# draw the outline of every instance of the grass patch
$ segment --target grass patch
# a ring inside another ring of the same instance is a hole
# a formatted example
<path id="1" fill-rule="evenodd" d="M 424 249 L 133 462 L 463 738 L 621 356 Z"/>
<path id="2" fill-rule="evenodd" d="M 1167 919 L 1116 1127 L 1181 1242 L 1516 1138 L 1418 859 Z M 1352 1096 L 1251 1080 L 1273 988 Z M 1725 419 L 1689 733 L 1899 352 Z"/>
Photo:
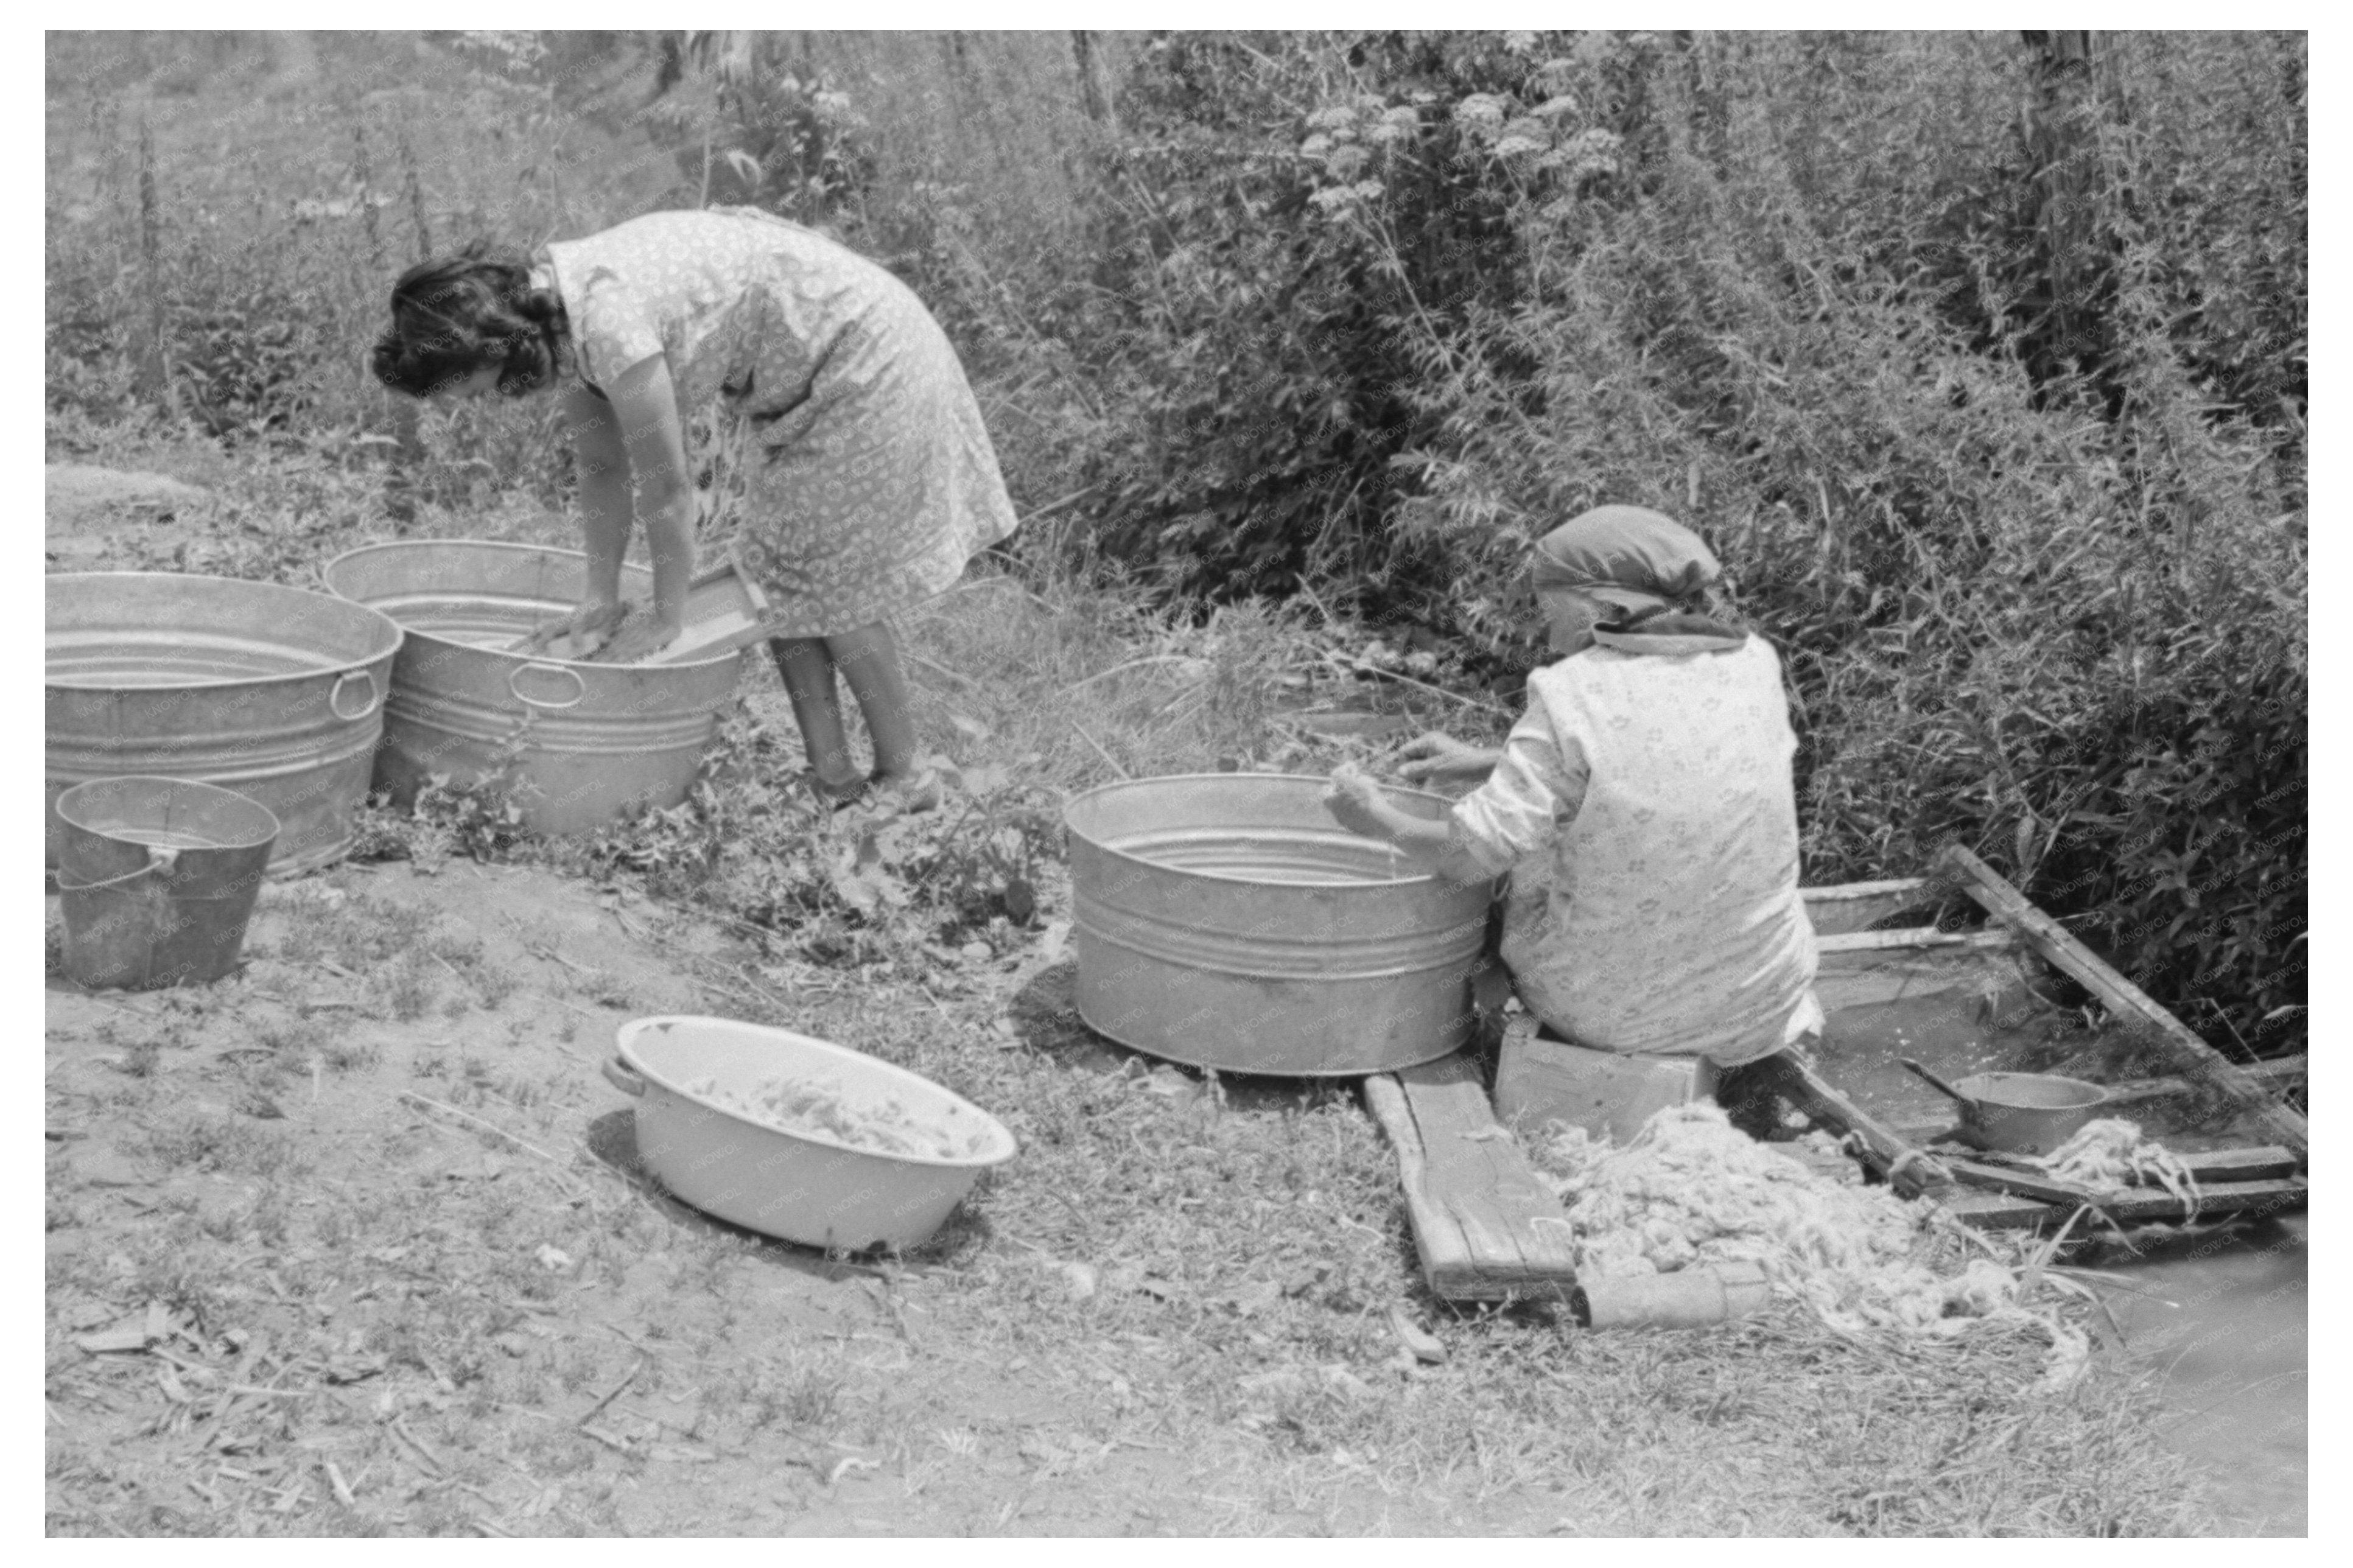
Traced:
<path id="1" fill-rule="evenodd" d="M 146 1144 L 153 1156 L 166 1170 L 192 1169 L 265 1176 L 287 1172 L 297 1163 L 297 1152 L 287 1134 L 230 1112 L 187 1111 L 170 1118 L 149 1132 Z"/>

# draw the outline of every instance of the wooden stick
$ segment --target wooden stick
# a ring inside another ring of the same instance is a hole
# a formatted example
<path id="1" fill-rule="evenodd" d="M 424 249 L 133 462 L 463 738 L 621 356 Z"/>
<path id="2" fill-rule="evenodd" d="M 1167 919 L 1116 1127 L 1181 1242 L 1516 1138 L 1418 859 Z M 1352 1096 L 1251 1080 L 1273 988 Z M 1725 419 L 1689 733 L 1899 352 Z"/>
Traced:
<path id="1" fill-rule="evenodd" d="M 1144 656 L 1120 663 L 1066 686 L 1060 694 L 1066 696 L 1093 683 L 1130 670 L 1164 664 L 1192 662 L 1207 663 L 1208 661 L 1194 659 L 1189 656 L 1172 654 L 1157 654 Z"/>
<path id="2" fill-rule="evenodd" d="M 585 1426 L 596 1416 L 632 1383 L 647 1364 L 642 1356 L 613 1387 L 596 1400 L 590 1409 L 575 1423 L 575 1426 Z"/>
<path id="3" fill-rule="evenodd" d="M 489 1121 L 448 1104 L 409 1090 L 402 1090 L 399 1097 L 424 1107 L 452 1116 L 496 1135 L 537 1156 L 554 1167 L 556 1179 L 568 1191 L 575 1190 L 565 1173 L 562 1161 L 553 1154 Z"/>
<path id="4" fill-rule="evenodd" d="M 1767 1075 L 1767 1082 L 1799 1104 L 1800 1109 L 1862 1140 L 1867 1159 L 1902 1196 L 1912 1197 L 1951 1182 L 1951 1173 L 1897 1131 L 1867 1113 L 1786 1051 L 1749 1065 Z"/>
<path id="5" fill-rule="evenodd" d="M 941 676 L 976 689 L 979 689 L 979 683 L 965 674 L 942 665 L 923 655 L 909 651 L 905 656 L 909 661 Z"/>
<path id="6" fill-rule="evenodd" d="M 2208 1078 L 2257 1117 L 2276 1139 L 2295 1151 L 2300 1160 L 2308 1160 L 2308 1124 L 2306 1118 L 2275 1102 L 2259 1084 L 2039 909 L 1970 851 L 1958 844 L 1948 846 L 1937 860 L 1939 868 L 1950 872 L 1970 896 L 1996 918 L 2013 928 L 2050 963 L 2098 996 L 2113 1016 L 2149 1026 L 2198 1077 Z"/>
<path id="7" fill-rule="evenodd" d="M 1123 781 L 1130 780 L 1132 776 L 1094 737 L 1074 721 L 1071 721 L 1071 726 L 1103 759 Z"/>
<path id="8" fill-rule="evenodd" d="M 1323 657 L 1327 665 L 1352 674 L 1369 676 L 1396 681 L 1420 689 L 1461 705 L 1488 711 L 1507 718 L 1514 717 L 1511 710 L 1493 701 L 1467 696 L 1396 671 L 1388 670 L 1359 659 L 1352 659 L 1326 652 Z"/>

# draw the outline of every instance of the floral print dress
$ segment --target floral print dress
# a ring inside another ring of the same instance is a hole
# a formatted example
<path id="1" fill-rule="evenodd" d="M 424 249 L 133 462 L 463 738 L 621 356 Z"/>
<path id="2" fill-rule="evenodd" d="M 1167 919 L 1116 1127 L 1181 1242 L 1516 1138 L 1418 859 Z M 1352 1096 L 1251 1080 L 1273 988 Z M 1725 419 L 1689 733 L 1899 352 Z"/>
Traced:
<path id="1" fill-rule="evenodd" d="M 1758 1058 L 1820 1031 L 1823 1016 L 1811 991 L 1818 952 L 1799 889 L 1799 842 L 1791 768 L 1794 748 L 1778 657 L 1751 634 L 1710 651 L 1639 651 L 1645 638 L 1613 639 L 1531 674 L 1528 704 L 1490 779 L 1452 808 L 1460 846 L 1491 875 L 1513 870 L 1501 954 L 1525 1005 L 1557 1034 L 1582 1046 L 1625 1052 L 1704 1057 L 1723 1068 Z M 1664 649 L 1702 647 L 1702 639 L 1651 639 Z"/>
<path id="2" fill-rule="evenodd" d="M 544 255 L 566 311 L 582 378 L 598 388 L 653 354 L 666 355 L 682 416 L 713 405 L 742 424 L 749 454 L 744 506 L 723 547 L 770 597 L 772 637 L 839 635 L 885 620 L 953 584 L 975 552 L 1010 535 L 1017 522 L 978 408 L 952 345 L 916 296 L 884 268 L 812 230 L 754 209 L 655 212 L 579 240 L 548 244 Z"/>

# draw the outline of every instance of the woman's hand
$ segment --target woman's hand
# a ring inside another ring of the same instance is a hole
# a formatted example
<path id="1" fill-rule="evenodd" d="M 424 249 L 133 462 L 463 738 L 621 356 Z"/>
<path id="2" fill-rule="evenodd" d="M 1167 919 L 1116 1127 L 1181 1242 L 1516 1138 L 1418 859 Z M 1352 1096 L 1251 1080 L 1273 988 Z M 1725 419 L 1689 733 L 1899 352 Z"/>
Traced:
<path id="1" fill-rule="evenodd" d="M 1389 838 L 1388 812 L 1377 784 L 1353 761 L 1344 761 L 1335 768 L 1322 803 L 1333 817 L 1351 832 L 1377 838 Z"/>
<path id="2" fill-rule="evenodd" d="M 1450 779 L 1480 778 L 1492 771 L 1499 756 L 1495 752 L 1469 745 L 1440 731 L 1429 731 L 1405 743 L 1398 752 L 1398 776 L 1412 783 L 1426 783 Z"/>
<path id="3" fill-rule="evenodd" d="M 610 641 L 628 613 L 628 607 L 619 600 L 593 596 L 580 603 L 567 616 L 542 624 L 523 641 L 519 651 L 544 654 L 554 651 L 560 638 L 567 645 L 560 656 L 577 660 L 587 659 Z"/>
<path id="4" fill-rule="evenodd" d="M 631 664 L 644 661 L 670 645 L 679 636 L 683 626 L 673 622 L 668 624 L 649 606 L 633 605 L 626 606 L 624 618 L 608 641 L 591 657 L 596 662 L 607 664 Z"/>

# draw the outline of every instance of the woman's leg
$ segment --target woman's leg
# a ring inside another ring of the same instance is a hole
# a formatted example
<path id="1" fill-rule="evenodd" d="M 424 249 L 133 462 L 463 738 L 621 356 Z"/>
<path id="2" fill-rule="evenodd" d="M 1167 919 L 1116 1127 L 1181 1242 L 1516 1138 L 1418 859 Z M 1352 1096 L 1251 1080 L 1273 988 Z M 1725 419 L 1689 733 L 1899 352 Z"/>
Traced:
<path id="1" fill-rule="evenodd" d="M 917 772 L 917 742 L 907 681 L 894 634 L 887 623 L 877 623 L 823 639 L 832 668 L 839 669 L 862 713 L 874 752 L 873 780 L 882 784 L 900 784 L 913 778 Z"/>
<path id="2" fill-rule="evenodd" d="M 853 793 L 864 781 L 850 754 L 839 707 L 835 663 L 825 638 L 772 638 L 768 645 L 791 701 L 811 769 L 819 788 L 837 796 Z"/>

